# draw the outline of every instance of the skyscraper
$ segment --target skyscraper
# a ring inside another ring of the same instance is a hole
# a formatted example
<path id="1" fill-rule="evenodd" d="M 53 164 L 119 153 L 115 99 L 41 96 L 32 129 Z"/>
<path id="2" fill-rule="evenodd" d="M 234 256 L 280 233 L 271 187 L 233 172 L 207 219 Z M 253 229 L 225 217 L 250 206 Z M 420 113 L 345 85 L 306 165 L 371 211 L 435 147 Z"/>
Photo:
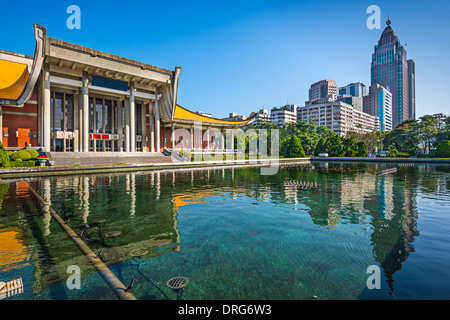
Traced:
<path id="1" fill-rule="evenodd" d="M 410 119 L 413 115 L 410 116 L 408 109 L 408 88 L 415 85 L 414 83 L 408 84 L 408 66 L 407 53 L 391 26 L 391 21 L 388 17 L 387 26 L 382 33 L 377 45 L 376 44 L 372 55 L 371 72 L 371 84 L 379 84 L 392 93 L 392 109 L 393 127 L 394 127 L 406 120 Z"/>
<path id="2" fill-rule="evenodd" d="M 415 64 L 414 60 L 410 59 L 408 61 L 407 59 L 408 67 L 408 118 L 411 119 L 415 119 L 416 117 L 415 96 Z"/>
<path id="3" fill-rule="evenodd" d="M 363 111 L 366 113 L 371 114 L 379 118 L 379 126 L 378 130 L 383 131 L 392 131 L 392 94 L 387 90 L 383 87 L 378 84 L 374 84 L 369 87 L 369 94 L 363 98 Z"/>
<path id="4" fill-rule="evenodd" d="M 358 82 L 357 83 L 353 83 L 346 85 L 348 86 L 340 87 L 339 90 L 339 95 L 350 95 L 354 97 L 363 97 L 368 94 L 367 93 L 366 85 L 364 83 Z"/>
<path id="5" fill-rule="evenodd" d="M 317 100 L 320 99 L 327 98 L 332 95 L 333 95 L 337 96 L 338 90 L 337 84 L 336 84 L 335 80 L 321 80 L 311 85 L 310 89 L 309 90 L 309 101 Z"/>

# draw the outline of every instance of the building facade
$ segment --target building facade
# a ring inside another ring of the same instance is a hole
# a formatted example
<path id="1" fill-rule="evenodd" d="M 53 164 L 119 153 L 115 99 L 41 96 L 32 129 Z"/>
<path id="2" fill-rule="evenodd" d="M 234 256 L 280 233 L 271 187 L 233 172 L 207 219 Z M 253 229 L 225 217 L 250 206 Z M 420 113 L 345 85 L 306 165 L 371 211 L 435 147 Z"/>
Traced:
<path id="1" fill-rule="evenodd" d="M 313 122 L 318 126 L 324 126 L 333 131 L 341 137 L 345 137 L 349 131 L 353 131 L 364 134 L 376 130 L 379 126 L 377 118 L 364 112 L 357 110 L 350 105 L 340 101 L 335 101 L 333 102 L 327 102 L 319 104 L 312 104 L 297 108 L 297 121 L 308 122 Z"/>
<path id="2" fill-rule="evenodd" d="M 30 57 L 0 50 L 0 121 L 3 130 L 2 141 L 6 147 L 22 148 L 26 146 L 40 147 L 47 152 L 161 152 L 166 148 L 175 148 L 180 145 L 195 148 L 212 148 L 213 136 L 208 134 L 210 129 L 223 131 L 244 126 L 249 121 L 229 121 L 201 115 L 183 108 L 176 103 L 181 66 L 171 70 L 162 68 L 48 37 L 46 28 L 34 24 L 36 44 L 35 57 Z M 185 129 L 188 135 L 182 138 L 173 136 L 176 128 Z"/>
<path id="3" fill-rule="evenodd" d="M 387 26 L 382 33 L 377 45 L 375 45 L 371 65 L 371 84 L 377 83 L 381 85 L 392 93 L 392 106 L 393 110 L 392 115 L 394 127 L 406 120 L 410 119 L 409 107 L 408 106 L 409 88 L 414 87 L 414 83 L 409 84 L 408 79 L 408 66 L 407 53 L 391 26 L 391 20 L 388 19 Z"/>
<path id="4" fill-rule="evenodd" d="M 415 64 L 414 60 L 410 59 L 408 61 L 407 59 L 408 69 L 408 119 L 416 119 L 416 114 L 415 93 Z"/>
<path id="5" fill-rule="evenodd" d="M 252 125 L 258 125 L 264 122 L 265 123 L 270 123 L 271 121 L 271 117 L 267 109 L 261 109 L 256 113 L 255 114 L 255 119 Z"/>
<path id="6" fill-rule="evenodd" d="M 356 82 L 358 83 L 354 83 L 348 84 L 349 85 L 343 87 L 339 87 L 339 96 L 348 95 L 355 97 L 361 97 L 361 98 L 367 95 L 367 89 L 365 84 L 360 82 Z"/>
<path id="7" fill-rule="evenodd" d="M 369 95 L 364 97 L 363 108 L 364 112 L 378 117 L 379 123 L 379 131 L 390 131 L 393 129 L 392 124 L 392 95 L 387 89 L 382 86 L 378 84 L 374 84 L 369 87 Z"/>
<path id="8" fill-rule="evenodd" d="M 297 106 L 295 105 L 285 105 L 285 106 L 278 108 L 272 108 L 270 116 L 271 122 L 280 125 L 284 125 L 289 124 L 296 123 L 297 119 L 297 115 L 296 112 Z"/>
<path id="9" fill-rule="evenodd" d="M 315 100 L 327 98 L 332 95 L 337 96 L 338 94 L 338 88 L 336 83 L 335 80 L 329 80 L 325 79 L 327 80 L 322 80 L 312 84 L 309 90 L 309 101 L 313 101 Z"/>
<path id="10" fill-rule="evenodd" d="M 345 103 L 353 106 L 356 110 L 363 111 L 363 97 L 356 96 L 352 96 L 347 94 L 342 95 L 338 96 L 337 100 L 341 101 Z"/>

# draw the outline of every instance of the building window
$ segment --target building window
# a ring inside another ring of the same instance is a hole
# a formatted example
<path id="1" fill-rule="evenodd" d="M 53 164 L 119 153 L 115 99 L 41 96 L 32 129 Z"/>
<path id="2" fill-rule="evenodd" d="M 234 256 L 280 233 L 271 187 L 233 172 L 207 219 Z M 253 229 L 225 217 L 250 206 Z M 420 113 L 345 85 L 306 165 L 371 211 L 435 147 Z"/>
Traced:
<path id="1" fill-rule="evenodd" d="M 73 94 L 62 92 L 51 91 L 50 98 L 50 120 L 51 142 L 51 151 L 59 152 L 66 151 L 73 151 L 73 135 L 65 133 L 73 133 L 74 127 L 74 98 Z"/>

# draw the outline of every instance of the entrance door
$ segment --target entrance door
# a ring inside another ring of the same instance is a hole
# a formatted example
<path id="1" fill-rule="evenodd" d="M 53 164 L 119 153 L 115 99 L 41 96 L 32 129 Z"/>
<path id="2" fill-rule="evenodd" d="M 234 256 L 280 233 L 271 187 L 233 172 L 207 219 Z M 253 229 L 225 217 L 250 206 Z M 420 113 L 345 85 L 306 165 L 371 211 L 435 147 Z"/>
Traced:
<path id="1" fill-rule="evenodd" d="M 4 147 L 8 147 L 8 129 L 7 127 L 3 127 L 2 130 L 2 142 L 4 146 Z"/>
<path id="2" fill-rule="evenodd" d="M 31 138 L 30 129 L 28 128 L 18 128 L 18 147 L 25 147 L 31 142 Z"/>

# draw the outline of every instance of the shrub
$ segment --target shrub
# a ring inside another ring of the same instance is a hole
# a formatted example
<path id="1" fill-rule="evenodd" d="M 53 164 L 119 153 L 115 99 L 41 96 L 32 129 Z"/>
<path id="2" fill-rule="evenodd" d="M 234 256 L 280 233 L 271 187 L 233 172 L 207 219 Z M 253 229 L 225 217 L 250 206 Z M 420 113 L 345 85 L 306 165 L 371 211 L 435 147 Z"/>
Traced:
<path id="1" fill-rule="evenodd" d="M 389 158 L 390 157 L 398 157 L 396 156 L 400 153 L 395 149 L 390 149 L 392 150 L 389 150 L 387 154 Z"/>
<path id="2" fill-rule="evenodd" d="M 36 159 L 39 155 L 39 154 L 36 150 L 32 149 L 23 149 L 23 151 L 25 151 L 29 153 L 31 157 L 31 159 Z"/>
<path id="3" fill-rule="evenodd" d="M 10 166 L 10 158 L 2 143 L 0 141 L 0 167 L 2 167 L 6 168 Z"/>
<path id="4" fill-rule="evenodd" d="M 409 158 L 410 156 L 410 154 L 405 152 L 402 152 L 398 153 L 397 157 L 402 158 Z"/>
<path id="5" fill-rule="evenodd" d="M 30 167 L 34 167 L 36 164 L 34 160 L 23 161 L 19 159 L 11 162 L 11 167 L 17 168 Z"/>
<path id="6" fill-rule="evenodd" d="M 433 148 L 432 150 L 431 148 L 428 154 L 428 157 L 432 158 L 436 157 L 437 153 L 437 150 Z"/>
<path id="7" fill-rule="evenodd" d="M 31 159 L 31 154 L 28 152 L 24 150 L 20 150 L 15 152 L 10 156 L 10 158 L 13 162 L 14 161 L 18 159 L 21 159 L 23 161 L 27 161 Z"/>

